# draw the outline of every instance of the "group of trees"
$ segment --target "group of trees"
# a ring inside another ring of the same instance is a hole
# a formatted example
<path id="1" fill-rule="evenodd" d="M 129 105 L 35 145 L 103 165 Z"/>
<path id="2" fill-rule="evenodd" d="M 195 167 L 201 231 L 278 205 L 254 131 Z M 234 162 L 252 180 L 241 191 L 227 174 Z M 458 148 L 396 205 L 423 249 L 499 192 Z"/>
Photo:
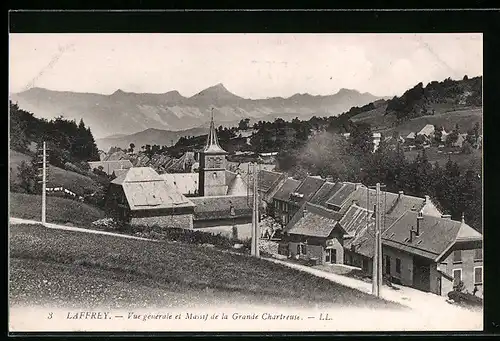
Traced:
<path id="1" fill-rule="evenodd" d="M 447 103 L 452 105 L 479 106 L 482 104 L 482 77 L 475 77 L 470 79 L 466 76 L 461 80 L 452 80 L 448 78 L 441 82 L 434 81 L 429 83 L 425 88 L 422 83 L 420 83 L 408 90 L 400 97 L 396 96 L 388 101 L 387 106 L 386 113 L 391 114 L 395 114 L 398 120 L 404 120 L 426 115 L 433 114 L 434 110 L 429 109 L 434 103 Z"/>
<path id="2" fill-rule="evenodd" d="M 30 112 L 20 109 L 17 103 L 10 102 L 10 148 L 24 153 L 31 154 L 29 146 L 33 142 L 40 146 L 44 140 L 47 142 L 48 149 L 50 149 L 49 158 L 49 162 L 54 165 L 65 169 L 65 163 L 70 163 L 85 168 L 84 164 L 90 161 L 95 161 L 99 160 L 99 152 L 93 136 L 89 127 L 86 127 L 82 119 L 78 124 L 73 120 L 68 120 L 62 117 L 50 120 L 37 118 Z"/>

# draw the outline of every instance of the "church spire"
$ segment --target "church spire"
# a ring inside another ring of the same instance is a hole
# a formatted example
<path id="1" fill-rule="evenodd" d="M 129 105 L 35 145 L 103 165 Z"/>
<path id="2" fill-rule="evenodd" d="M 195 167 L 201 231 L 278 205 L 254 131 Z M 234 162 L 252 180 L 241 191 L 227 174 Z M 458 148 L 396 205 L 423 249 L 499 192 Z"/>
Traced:
<path id="1" fill-rule="evenodd" d="M 208 135 L 206 145 L 203 151 L 203 152 L 208 153 L 228 153 L 224 150 L 223 150 L 219 144 L 214 122 L 213 108 L 212 107 L 210 127 Z"/>

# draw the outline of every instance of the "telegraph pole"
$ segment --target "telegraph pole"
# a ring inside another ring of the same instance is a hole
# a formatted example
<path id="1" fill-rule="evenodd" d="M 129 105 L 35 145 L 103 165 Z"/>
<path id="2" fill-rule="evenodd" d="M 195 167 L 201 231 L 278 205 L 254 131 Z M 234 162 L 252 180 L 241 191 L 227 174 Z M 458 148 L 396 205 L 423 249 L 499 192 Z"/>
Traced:
<path id="1" fill-rule="evenodd" d="M 382 248 L 382 239 L 381 237 L 382 233 L 381 229 L 382 221 L 382 207 L 380 197 L 380 188 L 386 186 L 379 183 L 377 183 L 375 187 L 376 191 L 376 202 L 374 206 L 375 216 L 375 234 L 373 265 L 372 292 L 372 293 L 378 297 L 380 296 L 380 290 L 382 286 L 383 282 L 383 276 L 382 271 L 383 267 Z"/>
<path id="2" fill-rule="evenodd" d="M 259 227 L 258 216 L 259 218 L 258 209 L 258 188 L 257 184 L 258 178 L 257 180 L 258 174 L 258 166 L 256 162 L 253 166 L 253 180 L 252 178 L 253 186 L 252 185 L 253 190 L 252 221 L 252 238 L 251 251 L 251 255 L 256 257 L 260 257 L 259 244 L 260 235 L 259 231 Z"/>
<path id="3" fill-rule="evenodd" d="M 42 175 L 41 173 L 42 178 L 40 182 L 42 183 L 42 206 L 41 219 L 42 225 L 46 225 L 46 193 L 47 171 L 47 154 L 46 143 L 44 140 L 43 144 L 42 153 Z"/>

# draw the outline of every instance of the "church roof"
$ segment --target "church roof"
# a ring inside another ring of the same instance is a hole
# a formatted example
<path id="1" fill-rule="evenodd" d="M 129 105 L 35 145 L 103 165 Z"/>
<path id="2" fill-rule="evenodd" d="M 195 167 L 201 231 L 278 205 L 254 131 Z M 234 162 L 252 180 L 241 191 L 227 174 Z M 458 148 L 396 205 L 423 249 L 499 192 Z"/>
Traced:
<path id="1" fill-rule="evenodd" d="M 251 189 L 248 186 L 243 179 L 240 174 L 237 174 L 236 176 L 228 186 L 228 191 L 227 195 L 234 196 L 243 195 L 243 196 L 248 194 L 251 193 Z"/>
<path id="2" fill-rule="evenodd" d="M 213 117 L 213 111 L 212 114 L 209 131 L 206 144 L 202 151 L 203 153 L 212 154 L 226 154 L 228 153 L 224 150 L 222 148 L 219 144 L 214 122 Z"/>

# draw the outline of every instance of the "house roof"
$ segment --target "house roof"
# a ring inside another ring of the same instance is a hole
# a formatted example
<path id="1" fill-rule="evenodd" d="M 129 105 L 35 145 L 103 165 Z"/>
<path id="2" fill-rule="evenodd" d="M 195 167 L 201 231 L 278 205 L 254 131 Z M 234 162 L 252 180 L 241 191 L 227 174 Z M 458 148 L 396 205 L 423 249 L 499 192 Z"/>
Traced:
<path id="1" fill-rule="evenodd" d="M 339 222 L 346 232 L 347 236 L 355 236 L 361 229 L 374 222 L 373 215 L 373 211 L 364 208 L 353 204 L 349 208 L 345 214 L 344 214 Z"/>
<path id="2" fill-rule="evenodd" d="M 204 220 L 227 219 L 242 217 L 248 217 L 252 216 L 251 200 L 252 199 L 246 196 L 212 196 L 208 197 L 196 197 L 190 198 L 195 206 L 194 211 L 194 220 Z M 231 207 L 234 207 L 234 215 L 231 214 Z"/>
<path id="3" fill-rule="evenodd" d="M 340 207 L 346 202 L 349 197 L 356 189 L 356 184 L 346 182 L 341 184 L 343 185 L 328 199 L 326 203 L 333 206 Z"/>
<path id="4" fill-rule="evenodd" d="M 126 198 L 131 210 L 143 210 L 182 207 L 194 207 L 193 203 L 180 193 L 173 187 L 169 186 L 165 180 L 152 169 L 148 167 L 139 167 L 135 168 L 131 168 L 119 177 L 112 181 L 113 184 L 122 186 Z"/>
<path id="5" fill-rule="evenodd" d="M 296 224 L 290 229 L 288 231 L 289 234 L 318 237 L 323 238 L 328 237 L 331 233 L 338 225 L 338 221 L 334 219 L 324 217 L 320 215 L 311 212 L 307 212 L 304 216 L 300 218 Z"/>
<path id="6" fill-rule="evenodd" d="M 288 178 L 278 190 L 274 196 L 274 199 L 285 201 L 288 201 L 290 198 L 290 194 L 296 190 L 299 186 L 301 182 L 292 178 Z"/>
<path id="7" fill-rule="evenodd" d="M 198 194 L 199 185 L 198 183 L 199 177 L 198 173 L 166 173 L 160 175 L 167 183 L 170 186 L 175 188 L 179 192 L 183 194 Z"/>
<path id="8" fill-rule="evenodd" d="M 474 230 L 468 225 L 463 222 L 456 221 L 446 218 L 423 215 L 419 225 L 419 236 L 413 234 L 412 241 L 409 241 L 409 234 L 412 227 L 416 230 L 418 212 L 408 211 L 394 222 L 382 235 L 383 243 L 389 246 L 430 259 L 435 260 L 454 243 L 464 238 L 468 240 L 482 240 L 481 234 Z"/>
<path id="9" fill-rule="evenodd" d="M 258 184 L 259 186 L 259 190 L 266 192 L 270 190 L 276 185 L 278 184 L 280 179 L 283 175 L 283 173 L 281 173 L 265 170 L 261 170 L 259 173 L 259 180 Z"/>
<path id="10" fill-rule="evenodd" d="M 131 161 L 127 159 L 127 160 L 102 161 L 88 162 L 89 165 L 91 169 L 98 169 L 101 165 L 102 167 L 104 172 L 109 175 L 113 174 L 114 171 L 120 169 L 127 169 L 133 167 Z"/>
<path id="11" fill-rule="evenodd" d="M 294 203 L 300 206 L 311 198 L 321 187 L 326 180 L 320 177 L 312 176 L 307 176 L 302 182 L 297 189 L 292 192 L 298 193 L 302 195 L 301 197 L 296 199 L 291 199 Z"/>
<path id="12" fill-rule="evenodd" d="M 428 136 L 432 134 L 432 132 L 433 134 L 435 129 L 433 125 L 429 124 L 427 124 L 416 134 L 419 135 L 424 135 Z"/>
<path id="13" fill-rule="evenodd" d="M 234 196 L 245 196 L 253 192 L 252 191 L 252 190 L 243 179 L 241 175 L 237 174 L 235 178 L 230 183 L 229 182 L 227 195 Z"/>
<path id="14" fill-rule="evenodd" d="M 339 182 L 335 183 L 328 181 L 326 181 L 310 200 L 310 203 L 321 206 L 328 207 L 327 206 L 326 202 L 342 187 L 342 183 Z"/>
<path id="15" fill-rule="evenodd" d="M 415 138 L 415 134 L 414 132 L 410 132 L 406 137 L 408 139 L 413 139 Z"/>
<path id="16" fill-rule="evenodd" d="M 394 193 L 385 191 L 381 191 L 380 194 L 381 204 L 382 208 L 385 213 L 384 217 L 385 221 L 384 224 L 387 228 L 397 219 L 407 211 L 413 209 L 417 211 L 421 210 L 425 203 L 425 199 L 407 195 Z M 358 206 L 369 210 L 373 210 L 373 207 L 376 202 L 376 189 L 368 189 L 364 186 L 359 186 L 356 190 L 352 192 L 342 207 L 340 212 L 345 213 L 353 202 Z"/>

